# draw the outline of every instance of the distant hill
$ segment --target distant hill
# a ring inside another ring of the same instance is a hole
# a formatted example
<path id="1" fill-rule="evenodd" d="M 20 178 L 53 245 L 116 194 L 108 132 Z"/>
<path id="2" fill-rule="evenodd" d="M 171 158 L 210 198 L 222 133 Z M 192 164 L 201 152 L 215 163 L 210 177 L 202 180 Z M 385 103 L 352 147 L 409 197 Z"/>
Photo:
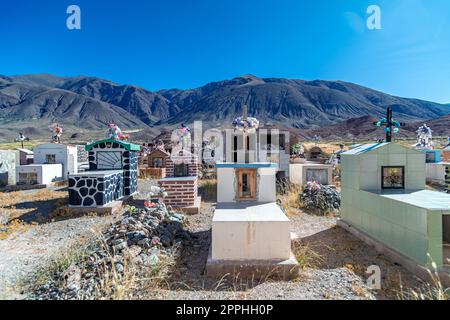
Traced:
<path id="1" fill-rule="evenodd" d="M 371 116 L 363 116 L 365 117 L 353 118 L 321 129 L 299 130 L 296 134 L 301 138 L 306 139 L 310 139 L 317 135 L 326 140 L 347 139 L 368 139 L 370 140 L 381 139 L 385 137 L 384 128 L 376 127 L 373 123 L 379 120 L 377 117 Z M 409 122 L 404 125 L 396 136 L 402 138 L 415 138 L 417 129 L 425 123 L 433 130 L 433 135 L 443 137 L 450 136 L 450 115 L 446 115 L 435 119 L 425 121 Z"/>
<path id="2" fill-rule="evenodd" d="M 300 129 L 304 132 L 336 125 L 340 129 L 347 119 L 349 128 L 355 123 L 352 119 L 370 116 L 379 117 L 385 113 L 386 107 L 392 106 L 397 119 L 408 123 L 440 118 L 450 113 L 450 106 L 416 99 L 402 98 L 393 96 L 351 83 L 340 81 L 312 81 L 271 78 L 260 78 L 250 75 L 243 76 L 228 80 L 210 83 L 195 89 L 185 90 L 173 89 L 154 92 L 132 85 L 123 85 L 99 78 L 82 76 L 74 77 L 62 77 L 46 74 L 34 74 L 36 75 L 0 76 L 0 138 L 9 136 L 8 131 L 23 128 L 34 128 L 39 132 L 47 132 L 53 123 L 60 123 L 69 128 L 88 130 L 103 130 L 108 123 L 115 122 L 123 129 L 141 129 L 145 132 L 157 132 L 161 128 L 175 126 L 182 122 L 191 123 L 196 120 L 204 120 L 204 126 L 222 126 L 229 125 L 233 118 L 242 114 L 242 105 L 248 105 L 249 115 L 257 117 L 261 122 L 289 128 Z M 330 129 L 330 134 L 337 134 L 336 130 Z"/>

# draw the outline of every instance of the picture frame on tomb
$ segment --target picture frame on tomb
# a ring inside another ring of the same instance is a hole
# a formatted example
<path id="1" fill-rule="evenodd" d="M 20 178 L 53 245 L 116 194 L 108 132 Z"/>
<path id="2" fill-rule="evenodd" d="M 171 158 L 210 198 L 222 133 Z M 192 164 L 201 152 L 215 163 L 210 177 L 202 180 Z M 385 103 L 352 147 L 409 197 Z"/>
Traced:
<path id="1" fill-rule="evenodd" d="M 384 166 L 381 168 L 382 180 L 381 178 L 382 185 L 382 189 L 384 190 L 397 189 L 405 189 L 405 167 L 403 166 Z"/>

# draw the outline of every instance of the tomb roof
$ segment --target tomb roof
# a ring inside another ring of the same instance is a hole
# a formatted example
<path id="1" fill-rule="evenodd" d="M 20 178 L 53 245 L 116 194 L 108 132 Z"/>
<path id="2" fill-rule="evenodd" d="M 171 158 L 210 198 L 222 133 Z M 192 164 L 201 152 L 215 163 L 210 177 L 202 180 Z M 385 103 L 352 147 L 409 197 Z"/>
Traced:
<path id="1" fill-rule="evenodd" d="M 117 140 L 109 139 L 104 139 L 106 140 L 102 140 L 94 142 L 90 144 L 85 146 L 86 151 L 88 151 L 92 150 L 93 147 L 101 143 L 116 143 L 123 146 L 126 150 L 133 151 L 140 151 L 140 145 L 138 145 L 127 142 Z"/>
<path id="2" fill-rule="evenodd" d="M 275 163 L 264 162 L 246 163 L 242 163 L 222 162 L 217 162 L 216 165 L 217 168 L 246 168 L 250 169 L 261 168 L 276 168 L 279 166 Z"/>
<path id="3" fill-rule="evenodd" d="M 403 190 L 399 191 L 389 190 L 370 190 L 369 192 L 373 193 L 378 194 L 382 197 L 401 202 L 414 206 L 426 209 L 430 211 L 440 210 L 445 211 L 450 210 L 450 195 L 442 192 L 433 191 L 429 190 Z"/>
<path id="4" fill-rule="evenodd" d="M 389 145 L 391 143 L 371 143 L 369 144 L 364 144 L 354 148 L 348 151 L 341 153 L 343 155 L 358 155 L 369 152 L 382 147 Z"/>

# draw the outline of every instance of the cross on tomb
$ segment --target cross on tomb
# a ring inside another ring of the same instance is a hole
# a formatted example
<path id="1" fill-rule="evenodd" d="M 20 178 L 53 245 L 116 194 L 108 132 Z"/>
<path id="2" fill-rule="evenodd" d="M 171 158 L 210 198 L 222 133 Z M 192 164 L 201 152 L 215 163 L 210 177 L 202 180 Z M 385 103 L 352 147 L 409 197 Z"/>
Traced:
<path id="1" fill-rule="evenodd" d="M 374 125 L 379 126 L 377 127 L 385 126 L 386 138 L 386 142 L 392 142 L 393 133 L 398 133 L 401 126 L 404 126 L 405 124 L 394 120 L 392 107 L 388 107 L 387 110 L 387 114 L 386 118 L 381 118 L 378 122 L 374 122 Z"/>

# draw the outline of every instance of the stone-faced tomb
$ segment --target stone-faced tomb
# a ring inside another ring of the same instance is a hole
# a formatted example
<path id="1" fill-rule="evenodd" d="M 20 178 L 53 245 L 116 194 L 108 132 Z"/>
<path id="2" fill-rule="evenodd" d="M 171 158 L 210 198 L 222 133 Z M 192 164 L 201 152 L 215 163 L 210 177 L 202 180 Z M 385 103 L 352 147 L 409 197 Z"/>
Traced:
<path id="1" fill-rule="evenodd" d="M 137 192 L 137 178 L 139 145 L 129 143 L 121 141 L 108 139 L 95 142 L 85 147 L 89 154 L 89 171 L 78 174 L 70 175 L 69 180 L 69 205 L 75 207 L 100 207 L 105 206 L 115 201 L 131 196 Z"/>

